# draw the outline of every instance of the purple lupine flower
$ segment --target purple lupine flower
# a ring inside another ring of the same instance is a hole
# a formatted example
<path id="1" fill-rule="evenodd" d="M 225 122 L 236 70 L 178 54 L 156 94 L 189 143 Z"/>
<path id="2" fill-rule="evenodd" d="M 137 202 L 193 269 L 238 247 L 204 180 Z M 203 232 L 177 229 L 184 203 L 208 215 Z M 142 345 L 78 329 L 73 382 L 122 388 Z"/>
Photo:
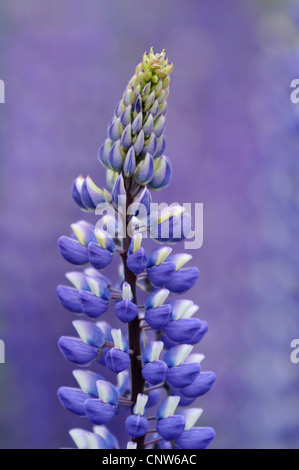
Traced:
<path id="1" fill-rule="evenodd" d="M 199 342 L 208 330 L 208 323 L 193 317 L 199 307 L 189 300 L 172 297 L 190 290 L 200 274 L 196 267 L 184 267 L 193 257 L 185 253 L 174 254 L 170 246 L 163 246 L 147 254 L 142 244 L 146 231 L 158 243 L 175 243 L 185 238 L 184 224 L 190 225 L 189 216 L 178 203 L 162 210 L 151 210 L 151 198 L 149 190 L 161 190 L 170 183 L 172 171 L 170 160 L 165 156 L 166 142 L 163 134 L 172 66 L 163 52 L 155 55 L 152 50 L 144 55 L 115 110 L 114 115 L 108 127 L 108 137 L 99 150 L 98 158 L 106 169 L 108 190 L 99 188 L 88 175 L 85 179 L 82 174 L 74 180 L 72 191 L 74 200 L 82 211 L 101 213 L 100 209 L 106 209 L 96 226 L 81 220 L 71 225 L 72 235 L 61 237 L 58 242 L 59 250 L 66 261 L 78 266 L 92 264 L 82 272 L 74 271 L 65 275 L 72 286 L 61 285 L 57 289 L 57 295 L 63 306 L 74 313 L 86 317 L 72 322 L 78 337 L 61 337 L 58 345 L 65 358 L 80 366 L 94 368 L 94 370 L 75 370 L 73 374 L 78 387 L 61 387 L 58 391 L 59 400 L 64 407 L 79 416 L 87 417 L 94 426 L 91 430 L 73 429 L 69 432 L 78 449 L 118 448 L 118 441 L 106 426 L 118 413 L 128 413 L 125 422 L 129 449 L 150 447 L 157 444 L 161 448 L 205 448 L 215 437 L 213 429 L 194 427 L 203 410 L 195 409 L 177 411 L 177 407 L 185 407 L 209 390 L 215 380 L 213 372 L 201 372 L 202 355 L 192 353 L 193 345 Z M 123 266 L 116 286 L 100 272 L 120 255 Z M 119 328 L 113 328 L 105 321 L 109 312 L 119 320 Z M 137 288 L 148 294 L 143 305 L 138 305 Z M 115 383 L 105 380 L 105 367 L 116 374 Z M 156 414 L 149 420 L 147 415 L 149 408 L 158 406 Z M 154 436 L 154 440 L 148 440 L 149 432 Z M 102 315 L 104 321 L 96 321 Z"/>

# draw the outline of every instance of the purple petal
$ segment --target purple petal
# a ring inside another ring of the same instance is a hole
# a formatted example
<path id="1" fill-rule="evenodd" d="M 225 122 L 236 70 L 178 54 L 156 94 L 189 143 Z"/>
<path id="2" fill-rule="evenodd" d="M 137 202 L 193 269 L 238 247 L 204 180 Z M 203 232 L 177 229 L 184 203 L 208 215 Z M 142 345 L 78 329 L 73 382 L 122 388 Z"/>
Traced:
<path id="1" fill-rule="evenodd" d="M 78 241 L 69 237 L 63 236 L 58 239 L 58 247 L 61 254 L 65 260 L 75 265 L 83 265 L 88 263 L 89 261 L 87 248 Z"/>
<path id="2" fill-rule="evenodd" d="M 79 297 L 81 304 L 82 310 L 84 313 L 92 318 L 96 318 L 103 314 L 107 311 L 109 303 L 106 300 L 96 296 L 90 292 L 84 291 L 80 291 L 79 293 Z"/>
<path id="3" fill-rule="evenodd" d="M 181 269 L 174 273 L 171 280 L 164 286 L 172 292 L 180 294 L 185 292 L 190 289 L 194 285 L 197 280 L 199 276 L 199 270 L 195 267 L 190 267 L 192 268 Z"/>
<path id="4" fill-rule="evenodd" d="M 96 357 L 98 353 L 98 349 L 90 345 L 85 344 L 81 340 L 77 338 L 65 337 L 61 337 L 58 342 L 59 348 L 61 352 L 66 359 L 79 365 L 87 365 L 93 361 Z"/>
<path id="5" fill-rule="evenodd" d="M 213 428 L 207 428 L 199 427 L 197 428 L 193 428 L 189 430 L 185 431 L 176 439 L 176 443 L 183 449 L 204 449 L 209 446 L 216 436 L 215 432 Z"/>
<path id="6" fill-rule="evenodd" d="M 88 253 L 89 261 L 95 269 L 102 269 L 109 265 L 112 262 L 113 258 L 113 253 L 110 251 L 103 248 L 99 245 L 95 243 L 91 242 L 88 246 Z"/>
<path id="7" fill-rule="evenodd" d="M 186 387 L 181 389 L 181 393 L 188 398 L 192 398 L 201 396 L 208 392 L 212 386 L 216 379 L 214 372 L 201 372 L 192 384 Z"/>
<path id="8" fill-rule="evenodd" d="M 62 305 L 67 309 L 73 312 L 78 313 L 82 313 L 82 309 L 81 304 L 79 299 L 78 290 L 74 288 L 66 286 L 60 285 L 56 288 L 56 292 L 59 299 Z"/>
<path id="9" fill-rule="evenodd" d="M 86 414 L 89 420 L 93 423 L 99 425 L 109 422 L 115 415 L 117 406 L 102 402 L 101 400 L 93 399 L 89 399 L 85 401 L 85 408 Z"/>

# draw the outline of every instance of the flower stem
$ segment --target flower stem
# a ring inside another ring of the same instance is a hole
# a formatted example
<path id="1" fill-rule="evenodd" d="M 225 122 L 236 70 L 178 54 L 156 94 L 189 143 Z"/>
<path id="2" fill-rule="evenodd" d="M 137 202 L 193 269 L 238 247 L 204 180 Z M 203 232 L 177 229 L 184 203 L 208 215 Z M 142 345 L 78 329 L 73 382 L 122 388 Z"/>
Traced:
<path id="1" fill-rule="evenodd" d="M 131 407 L 131 412 L 133 412 L 133 407 L 135 404 L 139 393 L 143 393 L 145 382 L 142 375 L 142 362 L 141 357 L 140 334 L 140 329 L 138 315 L 135 319 L 128 323 L 128 329 L 129 347 L 132 352 L 131 359 L 131 400 L 133 404 Z M 124 251 L 121 255 L 124 266 L 124 277 L 126 282 L 130 284 L 133 297 L 135 303 L 137 306 L 137 298 L 136 287 L 137 277 L 133 272 L 128 269 L 126 261 L 128 255 L 127 255 L 131 240 L 128 234 L 124 240 L 123 248 L 124 246 Z M 144 437 L 143 437 L 133 439 L 137 444 L 137 449 L 144 449 Z M 129 192 L 127 192 L 127 208 L 132 202 L 132 198 Z M 130 220 L 126 220 L 127 224 Z"/>

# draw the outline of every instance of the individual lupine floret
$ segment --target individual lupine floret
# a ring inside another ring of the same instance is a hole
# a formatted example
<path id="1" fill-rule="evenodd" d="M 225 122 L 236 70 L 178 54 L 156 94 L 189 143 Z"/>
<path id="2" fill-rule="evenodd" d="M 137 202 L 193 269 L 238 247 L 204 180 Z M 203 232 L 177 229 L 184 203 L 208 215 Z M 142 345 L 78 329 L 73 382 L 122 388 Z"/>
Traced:
<path id="1" fill-rule="evenodd" d="M 186 300 L 174 300 L 169 303 L 172 309 L 172 320 L 165 326 L 164 331 L 168 338 L 175 343 L 187 343 L 192 345 L 198 343 L 203 337 L 208 330 L 208 326 L 207 322 L 201 321 L 197 318 L 191 318 L 200 308 L 191 301 Z"/>
<path id="2" fill-rule="evenodd" d="M 164 345 L 162 341 L 151 341 L 153 342 L 148 342 L 143 352 L 143 359 L 144 365 L 142 370 L 142 374 L 145 380 L 152 385 L 156 385 L 165 381 L 168 372 L 168 368 L 167 364 L 163 361 L 159 360 L 159 357 L 163 349 Z"/>
<path id="3" fill-rule="evenodd" d="M 186 268 L 182 267 L 193 257 L 191 255 L 183 254 L 171 255 L 172 248 L 168 247 L 164 247 L 153 251 L 150 255 L 149 254 L 147 276 L 149 280 L 154 286 L 167 288 L 170 292 L 180 294 L 185 292 L 193 286 L 199 277 L 199 271 L 196 267 Z"/>
<path id="4" fill-rule="evenodd" d="M 84 393 L 81 389 L 77 388 L 65 387 L 60 387 L 57 393 L 60 402 L 64 408 L 78 416 L 82 417 L 86 416 L 84 404 L 85 404 L 86 400 L 90 398 L 88 394 Z"/>
<path id="5" fill-rule="evenodd" d="M 148 184 L 148 186 L 151 190 L 158 191 L 163 189 L 168 186 L 171 180 L 172 176 L 172 167 L 169 158 L 164 155 L 160 155 L 162 156 L 155 158 L 154 163 L 154 169 L 153 176 Z"/>
<path id="6" fill-rule="evenodd" d="M 112 261 L 114 256 L 115 250 L 115 244 L 111 237 L 107 233 L 102 230 L 95 230 L 94 233 L 97 243 L 91 242 L 88 245 L 88 252 L 89 260 L 92 266 L 97 269 L 102 269 L 108 266 Z"/>
<path id="7" fill-rule="evenodd" d="M 153 176 L 154 170 L 154 161 L 152 155 L 147 151 L 145 155 L 140 161 L 137 166 L 135 172 L 135 179 L 138 184 L 142 186 L 144 186 L 148 184 L 151 180 Z"/>
<path id="8" fill-rule="evenodd" d="M 203 410 L 199 408 L 190 408 L 177 413 L 185 417 L 185 425 L 184 430 L 181 434 L 176 440 L 176 444 L 183 449 L 205 449 L 212 441 L 215 437 L 215 431 L 211 428 L 198 427 L 194 427 L 198 420 L 202 414 Z"/>
<path id="9" fill-rule="evenodd" d="M 194 267 L 189 267 L 191 268 L 186 268 L 180 269 L 174 273 L 169 282 L 164 286 L 169 289 L 172 293 L 181 294 L 193 287 L 199 276 L 199 272 L 198 268 Z"/>
<path id="10" fill-rule="evenodd" d="M 84 343 L 81 339 L 77 338 L 69 337 L 62 336 L 59 340 L 58 345 L 61 352 L 66 359 L 78 365 L 82 365 L 86 366 L 94 362 L 97 357 L 98 353 L 98 348 Z"/>
<path id="11" fill-rule="evenodd" d="M 79 291 L 85 290 L 90 291 L 89 285 L 86 279 L 86 274 L 79 272 L 70 272 L 65 275 L 74 287 L 59 285 L 56 290 L 57 295 L 62 305 L 69 310 L 75 313 L 82 313 L 82 308 L 79 297 Z"/>
<path id="12" fill-rule="evenodd" d="M 58 246 L 61 254 L 65 260 L 75 265 L 83 265 L 88 263 L 89 259 L 87 247 L 90 242 L 96 242 L 95 236 L 93 232 L 95 228 L 90 224 L 84 221 L 79 221 L 79 222 L 72 224 L 71 227 L 73 231 L 73 235 L 70 237 L 63 236 L 58 239 Z"/>
<path id="13" fill-rule="evenodd" d="M 105 282 L 102 279 L 94 277 L 88 276 L 87 275 L 86 280 L 90 288 L 90 291 L 84 290 L 80 290 L 79 295 L 78 293 L 82 311 L 87 315 L 92 318 L 96 318 L 100 316 L 106 312 L 108 308 L 111 296 L 111 292 L 106 286 Z"/>
<path id="14" fill-rule="evenodd" d="M 191 230 L 191 216 L 185 209 L 185 207 L 176 203 L 156 211 L 151 211 L 148 219 L 149 233 L 151 237 L 158 242 L 163 243 L 175 243 L 184 240 L 189 234 Z"/>
<path id="15" fill-rule="evenodd" d="M 184 293 L 192 287 L 193 287 L 199 276 L 199 271 L 197 267 L 185 268 L 184 265 L 192 259 L 192 255 L 184 254 L 171 255 L 168 260 L 175 264 L 175 271 L 168 282 L 164 285 L 172 292 L 178 294 Z"/>
<path id="16" fill-rule="evenodd" d="M 136 208 L 136 212 L 138 212 L 138 217 L 139 221 L 141 218 L 141 225 L 145 225 L 147 228 L 147 218 L 150 212 L 151 208 L 150 206 L 152 201 L 151 195 L 149 190 L 145 187 L 138 193 L 134 199 L 134 204 Z M 145 210 L 143 211 L 141 206 L 143 206 Z"/>
<path id="17" fill-rule="evenodd" d="M 168 255 L 172 252 L 172 248 L 168 247 L 163 247 L 152 252 L 149 257 L 148 264 L 147 276 L 150 281 L 154 286 L 159 287 L 165 286 L 169 282 L 175 271 L 175 263 L 168 261 Z"/>
<path id="18" fill-rule="evenodd" d="M 156 414 L 157 424 L 157 432 L 167 441 L 171 440 L 176 439 L 181 435 L 184 429 L 185 423 L 185 417 L 179 414 L 175 414 L 175 411 L 180 401 L 180 397 L 170 396 L 164 400 L 158 409 Z"/>
<path id="19" fill-rule="evenodd" d="M 145 407 L 148 400 L 148 396 L 143 394 L 138 394 L 136 403 L 133 409 L 133 414 L 127 417 L 125 424 L 126 429 L 129 435 L 133 438 L 137 438 L 143 436 L 147 433 L 149 426 L 148 420 L 144 417 L 145 411 Z"/>
<path id="20" fill-rule="evenodd" d="M 58 343 L 62 353 L 66 359 L 79 365 L 87 365 L 92 363 L 97 358 L 99 351 L 105 343 L 105 337 L 101 329 L 96 326 L 98 325 L 83 321 L 74 321 L 73 325 L 81 338 L 65 337 L 61 337 Z"/>
<path id="21" fill-rule="evenodd" d="M 105 204 L 111 202 L 111 195 L 106 189 L 102 190 L 93 182 L 90 176 L 88 176 L 85 178 L 80 174 L 75 180 L 73 184 L 72 194 L 74 200 L 83 211 L 88 211 L 94 212 L 96 208 L 99 204 Z"/>
<path id="22" fill-rule="evenodd" d="M 62 387 L 58 390 L 58 397 L 62 405 L 68 410 L 80 416 L 85 416 L 86 414 L 84 405 L 86 400 L 93 397 L 98 398 L 98 392 L 96 382 L 103 379 L 101 375 L 98 374 L 91 371 L 81 370 L 74 370 L 73 374 L 80 388 Z"/>
<path id="23" fill-rule="evenodd" d="M 114 347 L 110 349 L 107 353 L 105 357 L 105 363 L 108 368 L 114 372 L 117 373 L 121 372 L 129 367 L 130 363 L 130 357 L 128 353 L 128 345 L 120 329 L 113 329 L 111 332 L 114 342 Z"/>
<path id="24" fill-rule="evenodd" d="M 169 291 L 166 289 L 160 289 L 147 298 L 145 306 L 145 320 L 150 327 L 155 331 L 161 330 L 167 325 L 170 320 L 171 316 L 171 307 L 167 304 L 163 305 L 169 294 Z"/>
<path id="25" fill-rule="evenodd" d="M 128 252 L 128 256 L 126 262 L 129 269 L 136 275 L 140 274 L 146 269 L 148 262 L 147 254 L 144 249 L 141 245 L 142 241 L 142 233 L 136 233 L 132 238 Z"/>
<path id="26" fill-rule="evenodd" d="M 214 372 L 202 372 L 197 375 L 197 376 L 195 380 L 188 386 L 186 386 L 180 390 L 183 395 L 188 398 L 192 398 L 201 396 L 208 392 L 211 388 L 216 379 Z"/>
<path id="27" fill-rule="evenodd" d="M 198 375 L 200 371 L 200 366 L 198 362 L 193 362 L 191 363 L 185 362 L 186 359 L 191 352 L 194 346 L 187 344 L 183 344 L 174 347 L 165 353 L 163 359 L 169 368 L 167 376 L 167 382 L 173 387 L 177 389 L 181 389 L 188 386 L 192 384 Z"/>
<path id="28" fill-rule="evenodd" d="M 115 208 L 121 213 L 121 211 L 126 205 L 126 192 L 124 183 L 124 179 L 121 173 L 117 178 L 114 184 L 114 186 L 112 192 L 112 201 Z"/>
<path id="29" fill-rule="evenodd" d="M 114 310 L 116 315 L 123 323 L 127 323 L 133 320 L 138 314 L 138 309 L 136 304 L 132 301 L 133 297 L 130 285 L 125 281 L 122 288 L 122 294 L 121 301 L 117 302 Z"/>
<path id="30" fill-rule="evenodd" d="M 85 402 L 85 411 L 88 418 L 91 422 L 95 424 L 100 425 L 104 424 L 110 421 L 115 415 L 117 410 L 117 406 L 119 401 L 119 393 L 116 387 L 114 387 L 111 383 L 107 381 L 99 380 L 97 384 L 99 399 L 87 399 Z"/>

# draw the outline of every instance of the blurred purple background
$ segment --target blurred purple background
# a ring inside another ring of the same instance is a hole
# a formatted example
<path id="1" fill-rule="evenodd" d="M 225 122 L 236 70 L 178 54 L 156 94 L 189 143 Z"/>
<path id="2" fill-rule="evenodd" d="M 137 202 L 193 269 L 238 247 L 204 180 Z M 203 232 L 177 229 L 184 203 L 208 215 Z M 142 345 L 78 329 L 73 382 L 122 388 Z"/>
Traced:
<path id="1" fill-rule="evenodd" d="M 6 343 L 6 365 L 0 365 L 0 448 L 56 448 L 71 445 L 67 429 L 86 424 L 62 409 L 55 396 L 60 385 L 72 385 L 71 367 L 60 354 L 57 347 L 58 336 L 72 333 L 72 314 L 61 307 L 55 295 L 56 285 L 64 281 L 64 272 L 70 268 L 59 256 L 56 241 L 60 234 L 69 234 L 69 224 L 83 217 L 71 199 L 70 189 L 74 176 L 90 174 L 99 185 L 105 184 L 104 170 L 96 160 L 97 149 L 106 137 L 106 130 L 115 106 L 143 53 L 152 46 L 158 53 L 164 48 L 174 65 L 167 118 L 167 155 L 173 160 L 174 174 L 171 187 L 156 196 L 157 201 L 204 202 L 204 246 L 193 254 L 195 263 L 201 270 L 201 279 L 189 296 L 201 306 L 200 316 L 209 322 L 210 331 L 197 349 L 206 355 L 204 369 L 216 371 L 217 381 L 209 394 L 197 401 L 204 410 L 200 425 L 213 426 L 218 433 L 213 448 L 299 448 L 299 366 L 290 362 L 290 341 L 299 336 L 298 305 L 299 166 L 298 157 L 299 107 L 290 102 L 290 81 L 299 77 L 299 15 L 292 3 L 267 1 L 167 0 L 109 0 L 71 0 L 44 2 L 37 0 L 8 0 L 0 5 L 0 77 L 6 83 L 6 105 L 0 105 L 0 218 L 1 222 L 0 269 L 0 336 Z"/>

